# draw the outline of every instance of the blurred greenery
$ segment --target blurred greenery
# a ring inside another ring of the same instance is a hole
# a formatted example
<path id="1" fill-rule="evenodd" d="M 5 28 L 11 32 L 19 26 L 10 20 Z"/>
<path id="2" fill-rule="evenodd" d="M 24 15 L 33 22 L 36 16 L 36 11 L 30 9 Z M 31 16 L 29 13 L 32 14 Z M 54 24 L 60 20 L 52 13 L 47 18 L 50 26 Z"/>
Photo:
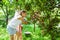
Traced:
<path id="1" fill-rule="evenodd" d="M 9 36 L 6 30 L 7 25 L 10 20 L 14 15 L 14 14 L 17 9 L 20 10 L 26 10 L 27 12 L 27 17 L 26 15 L 27 20 L 29 23 L 28 24 L 23 26 L 23 39 L 29 40 L 30 39 L 31 40 L 30 38 L 26 38 L 24 34 L 24 32 L 29 31 L 31 32 L 32 38 L 31 36 L 32 40 L 35 40 L 59 40 L 60 38 L 60 0 L 0 0 L 0 40 L 8 40 L 9 39 L 8 35 Z M 18 6 L 19 6 L 19 7 L 18 8 Z M 37 13 L 37 14 L 36 15 L 36 13 Z"/>
<path id="2" fill-rule="evenodd" d="M 40 28 L 39 29 L 37 25 L 36 24 L 36 29 L 34 33 L 33 28 L 33 24 L 28 24 L 30 25 L 22 25 L 24 26 L 22 31 L 23 39 L 24 40 L 30 40 L 30 38 L 33 40 L 51 40 L 51 36 L 48 34 L 44 36 L 42 34 Z M 0 40 L 9 40 L 9 35 L 7 31 L 6 30 L 8 29 L 1 27 L 0 28 Z M 31 32 L 31 36 L 33 37 L 26 37 L 24 32 Z M 60 38 L 58 36 L 57 40 L 59 40 Z"/>
<path id="3" fill-rule="evenodd" d="M 28 40 L 30 38 L 26 37 L 25 36 L 24 32 L 27 32 L 25 31 L 31 32 L 32 40 L 42 40 L 42 39 L 46 40 L 50 40 L 50 36 L 48 35 L 47 35 L 44 37 L 42 36 L 40 32 L 41 31 L 37 26 L 36 28 L 36 32 L 33 31 L 33 24 L 32 26 L 30 25 L 24 25 L 23 30 L 22 34 L 23 32 L 22 36 L 23 34 L 23 40 L 25 40 L 25 39 Z M 0 27 L 0 40 L 9 40 L 9 35 L 7 31 L 6 32 L 6 28 L 4 28 Z M 39 32 L 39 30 L 40 30 L 40 31 Z M 26 38 L 27 38 L 28 39 L 26 39 Z"/>

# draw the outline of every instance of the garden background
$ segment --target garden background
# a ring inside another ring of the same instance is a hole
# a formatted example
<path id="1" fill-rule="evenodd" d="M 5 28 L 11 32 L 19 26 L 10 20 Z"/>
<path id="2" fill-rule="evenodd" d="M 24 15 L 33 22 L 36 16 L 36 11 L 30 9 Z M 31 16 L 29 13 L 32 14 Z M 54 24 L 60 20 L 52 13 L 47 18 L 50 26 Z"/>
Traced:
<path id="1" fill-rule="evenodd" d="M 14 15 L 15 11 L 15 10 L 19 9 L 20 10 L 26 10 L 27 14 L 26 19 L 27 17 L 28 24 L 23 24 L 23 28 L 22 32 L 23 40 L 60 40 L 60 0 L 0 0 L 0 40 L 9 40 L 9 35 L 7 31 L 6 30 L 7 25 L 10 20 L 10 18 L 11 20 Z M 32 34 L 27 35 L 26 36 L 25 32 L 29 32 Z M 18 6 L 19 6 L 19 7 L 18 8 Z M 36 13 L 38 14 L 35 14 Z"/>

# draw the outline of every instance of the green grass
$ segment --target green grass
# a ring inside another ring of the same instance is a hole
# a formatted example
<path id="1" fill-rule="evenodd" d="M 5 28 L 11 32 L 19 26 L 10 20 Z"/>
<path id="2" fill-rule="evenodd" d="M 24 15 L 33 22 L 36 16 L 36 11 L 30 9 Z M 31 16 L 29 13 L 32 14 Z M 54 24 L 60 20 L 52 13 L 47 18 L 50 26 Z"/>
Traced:
<path id="1" fill-rule="evenodd" d="M 6 28 L 2 28 L 1 26 L 0 31 L 0 40 L 9 40 L 9 36 L 6 30 Z"/>
<path id="2" fill-rule="evenodd" d="M 42 36 L 41 31 L 38 27 L 36 27 L 36 29 L 34 33 L 34 28 L 33 25 L 25 25 L 23 26 L 23 31 L 22 30 L 23 40 L 31 40 L 32 39 L 32 40 L 52 40 L 50 39 L 50 35 L 47 34 L 46 36 Z M 0 40 L 9 40 L 9 35 L 7 31 L 6 28 L 2 28 L 2 27 L 0 27 Z M 28 31 L 28 32 L 31 32 L 31 37 L 27 37 L 25 36 L 24 32 Z M 56 39 L 59 40 L 60 38 Z M 32 38 L 30 39 L 30 38 Z M 36 25 L 37 26 L 37 25 Z"/>

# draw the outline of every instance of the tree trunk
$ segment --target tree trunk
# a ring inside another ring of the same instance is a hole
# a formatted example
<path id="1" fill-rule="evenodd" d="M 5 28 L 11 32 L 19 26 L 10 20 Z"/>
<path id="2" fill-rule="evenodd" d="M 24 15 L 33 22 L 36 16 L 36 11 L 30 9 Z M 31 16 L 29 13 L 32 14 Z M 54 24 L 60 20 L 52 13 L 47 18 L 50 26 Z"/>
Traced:
<path id="1" fill-rule="evenodd" d="M 34 33 L 35 31 L 35 22 L 34 24 Z"/>
<path id="2" fill-rule="evenodd" d="M 8 10 L 6 5 L 6 26 L 8 23 Z"/>
<path id="3" fill-rule="evenodd" d="M 6 26 L 8 23 L 8 8 L 5 4 L 6 10 L 6 12 L 5 12 L 3 7 L 1 7 L 5 15 L 6 19 Z"/>
<path id="4" fill-rule="evenodd" d="M 51 35 L 51 40 L 56 40 L 56 38 L 53 32 Z"/>

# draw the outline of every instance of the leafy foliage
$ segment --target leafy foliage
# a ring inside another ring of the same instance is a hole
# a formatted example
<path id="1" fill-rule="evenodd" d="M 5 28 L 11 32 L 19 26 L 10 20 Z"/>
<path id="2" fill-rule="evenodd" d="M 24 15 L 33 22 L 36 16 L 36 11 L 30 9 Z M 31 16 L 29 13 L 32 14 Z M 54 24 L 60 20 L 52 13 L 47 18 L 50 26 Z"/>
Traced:
<path id="1" fill-rule="evenodd" d="M 59 9 L 60 6 L 58 5 L 60 2 L 60 0 L 0 0 L 0 8 L 4 13 L 5 16 L 2 17 L 1 15 L 2 21 L 1 20 L 0 22 L 2 26 L 2 24 L 6 26 L 6 25 L 8 22 L 8 20 L 12 18 L 14 14 L 16 9 L 22 10 L 20 9 L 25 10 L 27 10 L 27 20 L 31 22 L 29 23 L 33 22 L 31 23 L 35 25 L 36 24 L 37 24 L 44 34 L 42 35 L 49 34 L 51 36 L 51 40 L 57 40 L 55 39 L 57 36 L 60 36 L 59 29 L 55 26 L 59 26 L 58 25 L 60 22 L 60 7 Z M 3 21 L 5 22 L 3 23 L 2 20 Z M 19 9 L 18 7 L 19 5 Z M 3 20 L 5 19 L 5 21 Z M 59 6 L 56 6 L 57 5 Z M 57 7 L 57 8 L 56 9 L 56 7 Z M 40 31 L 40 30 L 39 29 L 39 31 Z M 57 34 L 58 32 L 58 35 Z M 3 18 L 4 18 L 4 19 L 3 19 Z"/>

